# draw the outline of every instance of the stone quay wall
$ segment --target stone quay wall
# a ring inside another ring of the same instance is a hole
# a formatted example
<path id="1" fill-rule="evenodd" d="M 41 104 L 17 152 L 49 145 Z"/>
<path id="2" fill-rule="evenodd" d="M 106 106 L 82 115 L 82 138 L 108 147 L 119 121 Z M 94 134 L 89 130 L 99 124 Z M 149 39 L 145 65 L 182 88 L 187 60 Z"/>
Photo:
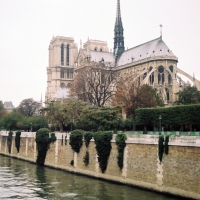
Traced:
<path id="1" fill-rule="evenodd" d="M 111 142 L 112 148 L 108 162 L 107 170 L 102 175 L 99 165 L 94 140 L 92 139 L 87 149 L 84 143 L 79 153 L 74 152 L 69 144 L 69 134 L 63 133 L 56 133 L 57 139 L 55 143 L 51 144 L 46 156 L 45 165 L 51 167 L 60 169 L 93 177 L 121 183 L 148 189 L 163 193 L 166 193 L 194 199 L 200 199 L 200 136 L 169 136 L 169 151 L 168 156 L 164 154 L 162 163 L 161 164 L 158 158 L 158 135 L 143 135 L 127 134 L 126 146 L 124 153 L 124 166 L 122 170 L 120 170 L 117 164 L 117 157 L 118 153 L 114 135 Z M 24 132 L 21 134 L 20 147 L 19 153 L 18 154 L 15 145 L 15 133 L 13 137 L 11 149 L 11 153 L 9 155 L 7 142 L 8 132 L 0 132 L 0 154 L 13 157 L 36 163 L 37 153 L 35 138 L 35 133 L 28 132 Z M 89 151 L 89 165 L 86 167 L 83 161 L 86 151 Z M 71 160 L 74 160 L 74 166 L 70 164 Z"/>

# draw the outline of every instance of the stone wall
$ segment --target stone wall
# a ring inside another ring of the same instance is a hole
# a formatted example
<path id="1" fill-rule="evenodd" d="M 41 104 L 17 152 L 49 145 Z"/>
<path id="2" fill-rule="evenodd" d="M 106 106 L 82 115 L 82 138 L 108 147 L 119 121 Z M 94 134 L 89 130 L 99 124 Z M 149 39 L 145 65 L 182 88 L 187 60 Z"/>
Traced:
<path id="1" fill-rule="evenodd" d="M 158 158 L 158 135 L 127 135 L 128 138 L 126 142 L 127 144 L 124 153 L 124 166 L 122 170 L 120 170 L 117 164 L 117 158 L 118 152 L 114 137 L 112 141 L 111 140 L 112 148 L 108 163 L 107 169 L 103 175 L 99 167 L 95 146 L 95 141 L 92 139 L 87 149 L 84 142 L 79 154 L 73 152 L 69 143 L 69 134 L 66 141 L 64 135 L 57 133 L 57 140 L 55 143 L 51 144 L 46 156 L 45 165 L 73 172 L 95 177 L 140 187 L 162 192 L 195 199 L 200 199 L 200 136 L 170 136 L 169 147 L 169 154 L 163 156 L 163 160 L 161 164 Z M 36 162 L 37 153 L 35 139 L 35 133 L 22 133 L 20 143 L 20 152 L 18 153 L 15 146 L 15 134 L 13 137 L 11 152 L 11 154 L 8 153 L 7 140 L 8 132 L 0 132 L 0 154 L 15 157 L 32 162 Z M 89 151 L 89 165 L 86 167 L 83 161 L 86 151 Z M 74 166 L 70 165 L 71 160 L 74 160 Z"/>

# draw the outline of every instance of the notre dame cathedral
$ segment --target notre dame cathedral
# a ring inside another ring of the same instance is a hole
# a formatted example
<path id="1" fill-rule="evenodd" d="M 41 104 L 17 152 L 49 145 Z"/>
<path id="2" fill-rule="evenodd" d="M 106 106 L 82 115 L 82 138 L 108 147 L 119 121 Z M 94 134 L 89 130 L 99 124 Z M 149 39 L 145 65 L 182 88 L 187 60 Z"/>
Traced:
<path id="1" fill-rule="evenodd" d="M 176 93 L 188 84 L 181 79 L 180 74 L 186 77 L 200 90 L 200 82 L 193 77 L 177 67 L 178 59 L 173 53 L 171 49 L 166 45 L 162 38 L 162 34 L 157 38 L 144 43 L 126 50 L 124 44 L 124 31 L 121 14 L 120 4 L 120 0 L 117 0 L 117 6 L 116 21 L 114 27 L 114 46 L 113 51 L 109 51 L 107 43 L 108 42 L 96 40 L 87 40 L 84 44 L 80 44 L 80 48 L 79 50 L 73 38 L 60 36 L 54 37 L 52 39 L 49 46 L 49 65 L 47 68 L 47 80 L 46 101 L 56 100 L 60 99 L 67 98 L 69 93 L 69 88 L 73 80 L 74 71 L 84 64 L 85 59 L 89 59 L 96 62 L 102 61 L 107 64 L 113 66 L 115 70 L 119 71 L 121 76 L 127 77 L 128 76 L 135 80 L 139 80 L 140 84 L 148 84 L 155 88 L 158 94 L 162 97 L 165 104 L 170 105 L 178 99 Z"/>

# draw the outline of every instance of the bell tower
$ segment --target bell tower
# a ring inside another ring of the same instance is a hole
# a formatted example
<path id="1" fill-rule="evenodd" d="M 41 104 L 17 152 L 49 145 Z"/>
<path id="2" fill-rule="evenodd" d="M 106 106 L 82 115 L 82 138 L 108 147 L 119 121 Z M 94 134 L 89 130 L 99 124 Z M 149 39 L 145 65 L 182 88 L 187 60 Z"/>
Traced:
<path id="1" fill-rule="evenodd" d="M 113 53 L 114 51 L 115 60 L 117 61 L 121 55 L 124 51 L 125 50 L 124 45 L 124 38 L 123 33 L 124 31 L 121 17 L 120 0 L 117 0 L 117 6 L 116 15 L 116 19 L 114 31 L 114 46 Z"/>

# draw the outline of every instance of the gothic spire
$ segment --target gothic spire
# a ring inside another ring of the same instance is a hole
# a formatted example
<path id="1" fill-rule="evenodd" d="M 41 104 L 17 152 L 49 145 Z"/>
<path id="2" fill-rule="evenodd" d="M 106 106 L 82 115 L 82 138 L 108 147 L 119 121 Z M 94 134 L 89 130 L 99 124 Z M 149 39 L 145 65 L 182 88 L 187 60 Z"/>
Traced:
<path id="1" fill-rule="evenodd" d="M 124 42 L 123 31 L 124 31 L 121 17 L 120 0 L 117 0 L 117 6 L 116 15 L 116 19 L 114 31 L 114 53 L 116 60 L 117 62 L 117 60 L 121 55 L 124 51 L 125 50 L 124 46 Z"/>
<path id="2" fill-rule="evenodd" d="M 117 0 L 117 4 L 116 17 L 115 27 L 119 25 L 123 27 L 121 17 L 121 13 L 120 4 L 120 0 Z"/>

